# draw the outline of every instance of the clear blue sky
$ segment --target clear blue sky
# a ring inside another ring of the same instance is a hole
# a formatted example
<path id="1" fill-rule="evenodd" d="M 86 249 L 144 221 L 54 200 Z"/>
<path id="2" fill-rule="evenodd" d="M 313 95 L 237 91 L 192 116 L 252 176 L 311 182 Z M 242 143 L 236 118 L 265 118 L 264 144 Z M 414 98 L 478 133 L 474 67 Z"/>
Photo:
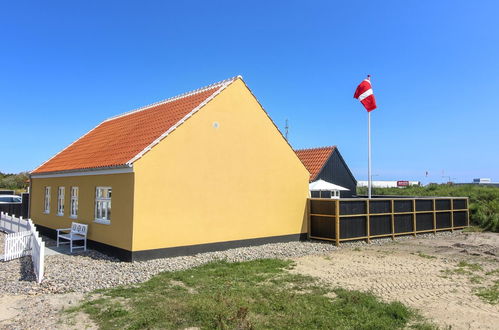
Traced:
<path id="1" fill-rule="evenodd" d="M 290 142 L 296 148 L 337 144 L 357 179 L 366 179 L 367 155 L 367 113 L 352 96 L 357 84 L 370 72 L 379 108 L 372 113 L 373 169 L 374 179 L 403 179 L 442 182 L 442 172 L 456 181 L 468 181 L 475 177 L 489 177 L 499 182 L 499 25 L 497 1 L 175 1 L 4 1 L 0 6 L 0 92 L 1 138 L 0 172 L 17 172 L 34 168 L 106 118 L 240 73 L 278 126 L 283 129 L 287 117 L 290 124 Z M 431 177 L 423 178 L 427 169 Z"/>

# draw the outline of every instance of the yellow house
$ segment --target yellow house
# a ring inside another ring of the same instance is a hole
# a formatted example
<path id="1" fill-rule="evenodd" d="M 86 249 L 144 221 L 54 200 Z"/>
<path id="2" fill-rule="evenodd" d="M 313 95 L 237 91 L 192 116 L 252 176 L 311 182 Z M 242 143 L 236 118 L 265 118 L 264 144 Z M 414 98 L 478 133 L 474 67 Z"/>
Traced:
<path id="1" fill-rule="evenodd" d="M 89 246 L 125 260 L 141 260 L 166 256 L 184 255 L 235 247 L 296 240 L 306 237 L 306 201 L 308 194 L 309 173 L 240 76 L 199 89 L 106 120 L 40 166 L 31 173 L 31 190 L 30 213 L 39 230 L 53 236 L 54 229 L 69 227 L 72 222 L 89 224 Z"/>

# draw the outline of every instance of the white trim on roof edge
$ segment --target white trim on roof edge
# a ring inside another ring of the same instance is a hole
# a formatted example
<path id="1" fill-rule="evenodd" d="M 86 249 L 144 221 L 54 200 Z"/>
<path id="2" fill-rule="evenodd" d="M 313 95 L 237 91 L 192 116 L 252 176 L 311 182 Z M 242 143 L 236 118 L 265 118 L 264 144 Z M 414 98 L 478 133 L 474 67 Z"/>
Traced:
<path id="1" fill-rule="evenodd" d="M 217 88 L 232 82 L 238 78 L 243 78 L 240 76 L 237 76 L 227 79 L 192 91 L 186 92 L 158 102 L 138 108 L 138 109 L 133 110 L 111 117 L 103 121 L 105 122 L 109 121 L 129 115 L 138 112 L 146 110 L 150 108 L 159 106 L 168 103 L 187 97 L 197 94 L 201 93 L 207 90 Z"/>
<path id="2" fill-rule="evenodd" d="M 82 176 L 97 175 L 108 175 L 112 174 L 133 173 L 133 167 L 128 166 L 126 167 L 117 168 L 103 169 L 96 170 L 74 171 L 69 172 L 51 173 L 46 173 L 32 174 L 30 178 L 43 178 L 66 177 Z"/>
<path id="3" fill-rule="evenodd" d="M 242 76 L 238 75 L 238 76 L 225 80 L 219 83 L 214 84 L 201 89 L 202 91 L 216 87 L 217 85 L 221 85 L 219 89 L 207 98 L 200 104 L 190 112 L 186 115 L 174 125 L 150 144 L 144 149 L 126 163 L 128 165 L 132 164 L 150 150 L 172 132 L 182 124 L 189 118 L 197 112 L 205 105 L 209 102 L 224 90 L 228 86 L 233 82 L 238 79 L 242 80 Z M 189 92 L 188 95 L 183 96 L 193 95 Z"/>

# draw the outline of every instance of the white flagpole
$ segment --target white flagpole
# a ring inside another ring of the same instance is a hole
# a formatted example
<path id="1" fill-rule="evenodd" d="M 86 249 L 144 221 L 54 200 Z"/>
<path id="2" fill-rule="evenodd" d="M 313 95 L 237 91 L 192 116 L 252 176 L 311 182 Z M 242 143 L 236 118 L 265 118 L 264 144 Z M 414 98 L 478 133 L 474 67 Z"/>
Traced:
<path id="1" fill-rule="evenodd" d="M 368 198 L 371 199 L 372 184 L 371 165 L 371 121 L 370 110 L 368 113 Z"/>
<path id="2" fill-rule="evenodd" d="M 371 163 L 371 120 L 370 111 L 368 111 L 368 198 L 371 199 L 372 187 Z M 370 75 L 369 74 L 367 78 L 370 82 Z"/>

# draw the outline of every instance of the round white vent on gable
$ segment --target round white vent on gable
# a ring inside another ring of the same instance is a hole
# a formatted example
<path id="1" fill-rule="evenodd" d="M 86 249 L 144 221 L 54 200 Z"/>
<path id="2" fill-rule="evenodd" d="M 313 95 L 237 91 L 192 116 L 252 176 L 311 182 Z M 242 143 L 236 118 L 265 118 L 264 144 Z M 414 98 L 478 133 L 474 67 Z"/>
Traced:
<path id="1" fill-rule="evenodd" d="M 215 128 L 219 128 L 219 126 L 220 126 L 218 122 L 213 122 L 213 127 Z"/>

